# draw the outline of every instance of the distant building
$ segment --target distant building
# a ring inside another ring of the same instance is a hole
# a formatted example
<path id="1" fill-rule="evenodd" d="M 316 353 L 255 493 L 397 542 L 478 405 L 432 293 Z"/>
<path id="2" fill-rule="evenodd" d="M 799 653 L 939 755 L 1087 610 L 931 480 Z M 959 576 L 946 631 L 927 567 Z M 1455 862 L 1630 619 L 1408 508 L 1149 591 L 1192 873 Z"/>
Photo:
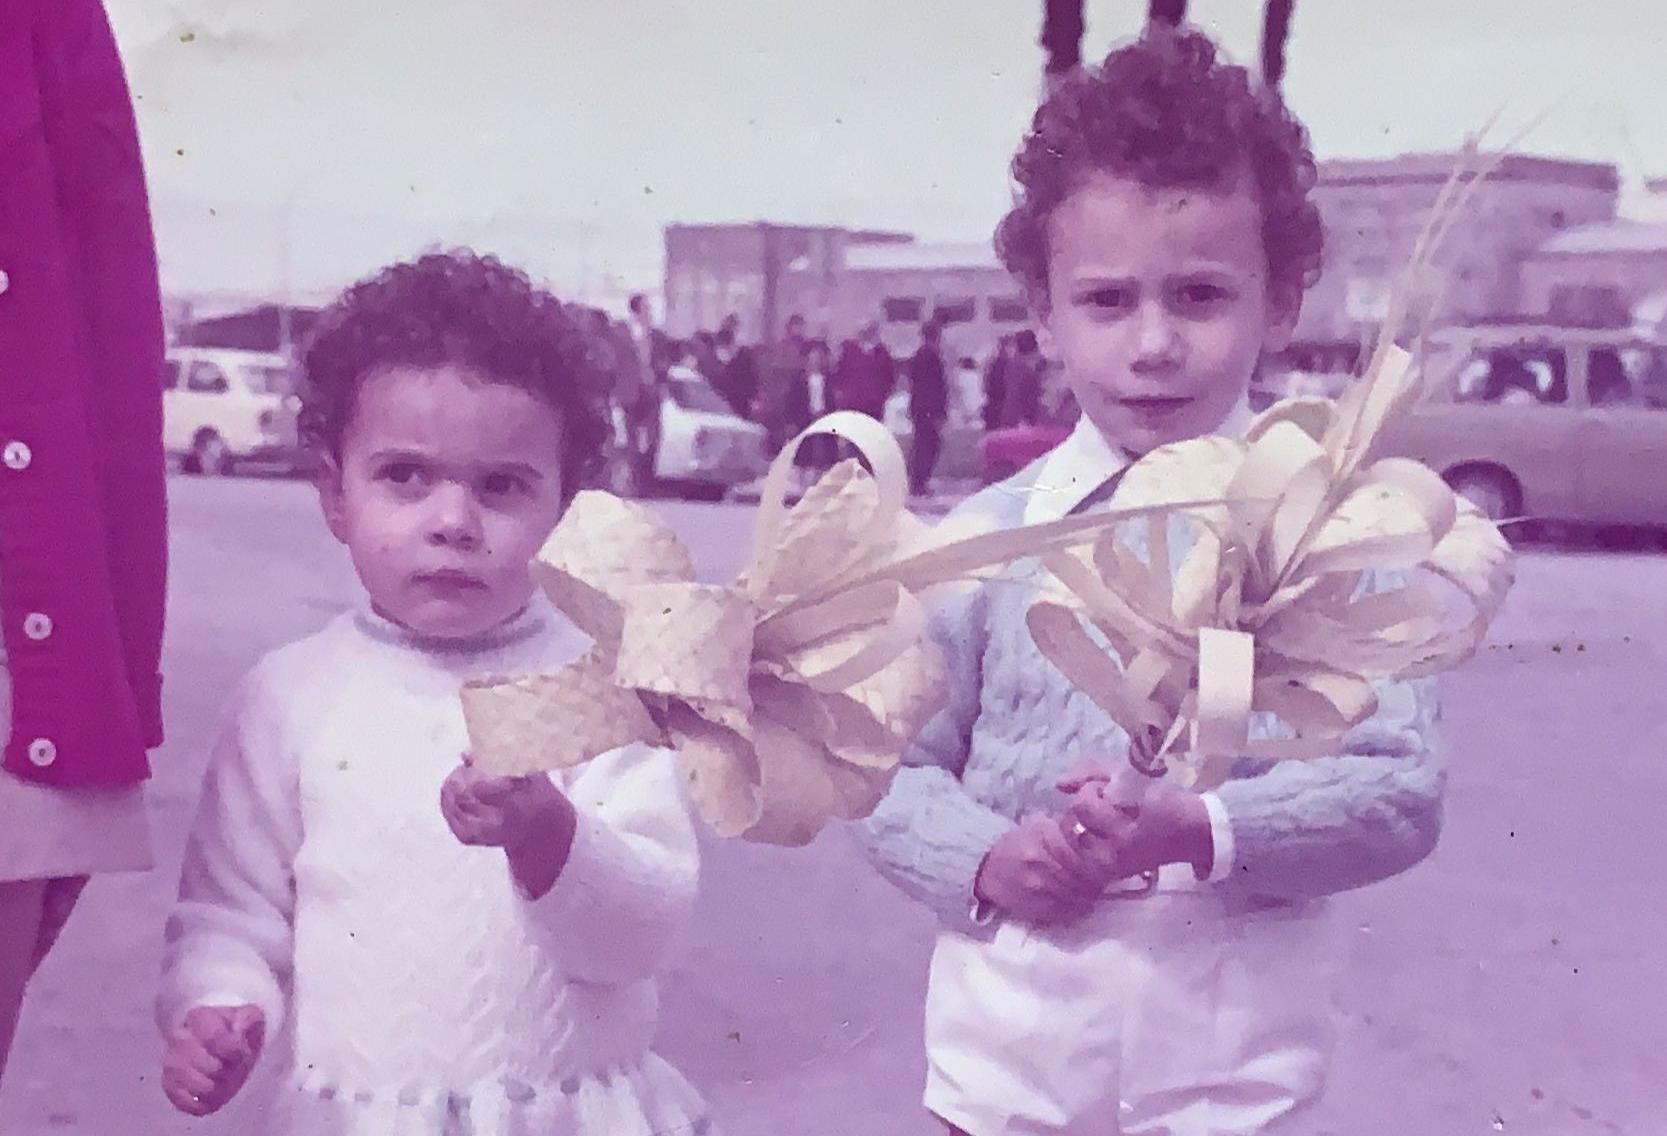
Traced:
<path id="1" fill-rule="evenodd" d="M 1573 229 L 1550 240 L 1529 256 L 1523 267 L 1523 291 L 1527 310 L 1582 322 L 1629 322 L 1636 313 L 1667 292 L 1667 222 L 1615 221 Z"/>
<path id="2" fill-rule="evenodd" d="M 990 242 L 974 243 L 907 243 L 852 248 L 849 252 L 836 315 L 842 336 L 871 321 L 879 323 L 883 340 L 895 354 L 911 353 L 919 345 L 919 326 L 934 317 L 945 326 L 945 344 L 952 354 L 983 361 L 1001 337 L 1029 325 L 1030 316 L 1018 284 L 996 257 Z"/>
<path id="3" fill-rule="evenodd" d="M 1293 356 L 1309 370 L 1335 369 L 1330 364 L 1351 362 L 1361 342 L 1372 335 L 1384 314 L 1386 302 L 1412 254 L 1418 234 L 1457 161 L 1456 153 L 1322 162 L 1315 197 L 1326 226 L 1327 245 L 1322 277 L 1306 298 Z M 1442 322 L 1468 322 L 1521 313 L 1532 308 L 1523 275 L 1524 265 L 1551 237 L 1614 220 L 1620 183 L 1614 165 L 1515 154 L 1506 156 L 1487 182 L 1476 190 L 1467 214 L 1454 229 L 1438 264 L 1437 278 L 1425 281 L 1419 295 L 1424 303 L 1438 303 Z"/>
<path id="4" fill-rule="evenodd" d="M 981 360 L 1002 335 L 1027 325 L 1028 315 L 1020 290 L 986 243 L 922 243 L 901 232 L 759 223 L 736 225 L 676 225 L 666 228 L 665 327 L 675 337 L 715 329 L 728 314 L 738 316 L 742 339 L 754 343 L 779 335 L 791 314 L 803 315 L 810 335 L 838 343 L 871 321 L 880 323 L 884 340 L 896 354 L 911 353 L 919 343 L 919 326 L 935 316 L 946 324 L 946 343 L 952 352 Z"/>
<path id="5" fill-rule="evenodd" d="M 849 248 L 910 241 L 908 234 L 827 227 L 758 222 L 739 224 L 684 224 L 668 226 L 665 231 L 665 330 L 681 338 L 703 330 L 715 330 L 728 315 L 737 316 L 743 341 L 765 342 L 781 334 L 790 315 L 803 315 L 812 335 L 837 334 L 833 327 L 839 305 L 839 289 Z"/>

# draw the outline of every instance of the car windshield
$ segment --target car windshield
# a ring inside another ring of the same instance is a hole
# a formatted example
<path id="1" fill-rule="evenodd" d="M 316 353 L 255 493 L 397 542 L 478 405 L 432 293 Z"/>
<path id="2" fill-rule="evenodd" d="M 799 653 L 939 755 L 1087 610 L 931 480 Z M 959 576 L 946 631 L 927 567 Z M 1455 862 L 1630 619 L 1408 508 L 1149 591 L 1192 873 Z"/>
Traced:
<path id="1" fill-rule="evenodd" d="M 679 406 L 689 410 L 731 415 L 733 411 L 726 401 L 708 383 L 686 379 L 670 379 L 668 385 L 671 398 Z"/>
<path id="2" fill-rule="evenodd" d="M 1456 396 L 1460 402 L 1512 404 L 1516 403 L 1558 405 L 1568 402 L 1566 351 L 1556 345 L 1524 344 L 1478 349 L 1470 355 L 1458 377 Z"/>

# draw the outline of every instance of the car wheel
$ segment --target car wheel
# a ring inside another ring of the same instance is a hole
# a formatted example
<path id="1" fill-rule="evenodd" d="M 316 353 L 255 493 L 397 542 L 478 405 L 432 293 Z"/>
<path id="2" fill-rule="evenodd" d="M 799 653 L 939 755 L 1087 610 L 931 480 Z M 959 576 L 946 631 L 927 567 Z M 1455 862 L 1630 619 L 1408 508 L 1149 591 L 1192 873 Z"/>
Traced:
<path id="1" fill-rule="evenodd" d="M 1463 467 L 1448 472 L 1445 479 L 1455 494 L 1466 499 L 1491 521 L 1497 522 L 1518 517 L 1522 503 L 1521 491 L 1514 478 L 1503 470 L 1487 467 Z"/>
<path id="2" fill-rule="evenodd" d="M 193 444 L 190 461 L 196 472 L 206 476 L 224 476 L 231 472 L 233 461 L 232 457 L 222 438 L 214 431 L 205 431 L 196 438 Z"/>

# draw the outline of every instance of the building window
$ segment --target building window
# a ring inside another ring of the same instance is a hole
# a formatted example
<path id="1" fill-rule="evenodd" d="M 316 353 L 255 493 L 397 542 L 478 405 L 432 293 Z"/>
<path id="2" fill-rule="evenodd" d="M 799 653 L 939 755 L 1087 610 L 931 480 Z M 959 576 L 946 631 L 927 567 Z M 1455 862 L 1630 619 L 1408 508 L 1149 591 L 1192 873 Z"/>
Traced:
<path id="1" fill-rule="evenodd" d="M 887 297 L 882 302 L 882 310 L 885 321 L 893 323 L 918 323 L 922 321 L 925 303 L 923 299 L 918 297 Z"/>
<path id="2" fill-rule="evenodd" d="M 1027 321 L 1029 317 L 1028 307 L 1023 299 L 1014 297 L 996 297 L 989 301 L 990 320 L 995 323 L 1022 323 Z"/>
<path id="3" fill-rule="evenodd" d="M 961 297 L 940 301 L 936 306 L 934 313 L 939 323 L 947 325 L 972 322 L 976 317 L 976 301 L 970 297 Z"/>

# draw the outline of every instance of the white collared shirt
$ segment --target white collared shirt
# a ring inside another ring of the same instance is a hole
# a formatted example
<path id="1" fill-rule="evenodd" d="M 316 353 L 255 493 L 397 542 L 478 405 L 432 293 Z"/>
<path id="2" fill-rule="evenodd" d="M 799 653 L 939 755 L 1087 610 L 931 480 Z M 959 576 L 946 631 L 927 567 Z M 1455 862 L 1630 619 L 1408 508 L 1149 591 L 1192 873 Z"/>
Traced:
<path id="1" fill-rule="evenodd" d="M 1043 459 L 1044 464 L 1027 499 L 1023 520 L 1026 525 L 1062 519 L 1092 493 L 1133 462 L 1131 455 L 1111 443 L 1084 413 L 1079 418 L 1070 435 Z M 1241 399 L 1214 432 L 1231 437 L 1242 437 L 1254 417 L 1247 400 Z"/>
<path id="2" fill-rule="evenodd" d="M 1133 459 L 1127 452 L 1113 445 L 1085 414 L 1080 416 L 1071 434 L 1046 457 L 1025 505 L 1024 524 L 1035 524 L 1063 518 L 1112 477 L 1129 465 Z M 1230 876 L 1235 852 L 1231 826 L 1224 806 L 1216 794 L 1207 792 L 1201 795 L 1210 818 L 1213 848 L 1212 868 L 1206 882 L 1218 882 Z M 1215 432 L 1232 437 L 1242 437 L 1253 417 L 1247 400 L 1240 400 Z"/>

